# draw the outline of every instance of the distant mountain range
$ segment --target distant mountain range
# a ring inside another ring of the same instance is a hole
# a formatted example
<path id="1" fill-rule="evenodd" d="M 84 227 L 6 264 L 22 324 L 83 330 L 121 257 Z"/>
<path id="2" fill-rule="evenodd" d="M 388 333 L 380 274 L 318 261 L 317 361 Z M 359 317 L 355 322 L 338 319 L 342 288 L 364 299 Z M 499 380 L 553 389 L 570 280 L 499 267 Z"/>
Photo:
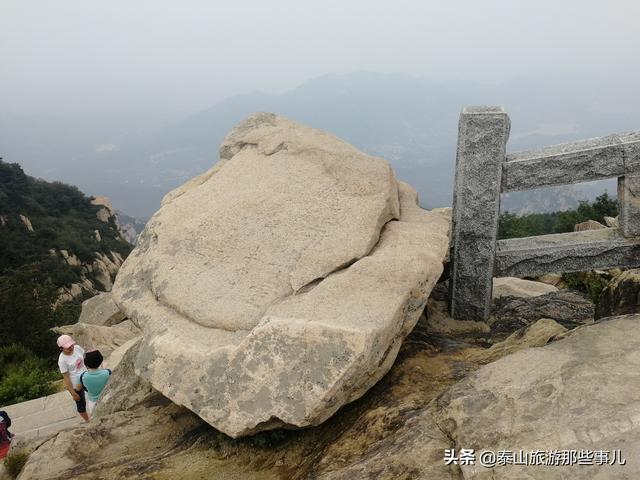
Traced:
<path id="1" fill-rule="evenodd" d="M 462 82 L 444 85 L 425 78 L 405 75 L 358 72 L 347 75 L 329 75 L 314 79 L 280 95 L 256 93 L 232 97 L 212 107 L 152 132 L 131 134 L 118 139 L 100 142 L 92 132 L 92 148 L 67 154 L 59 169 L 54 168 L 55 161 L 48 157 L 46 175 L 75 183 L 87 192 L 109 196 L 117 208 L 139 218 L 147 218 L 157 209 L 161 198 L 165 193 L 212 166 L 218 159 L 217 149 L 226 133 L 243 118 L 255 111 L 270 111 L 333 133 L 368 153 L 385 158 L 391 162 L 399 178 L 412 184 L 418 190 L 423 206 L 430 207 L 451 205 L 458 116 L 462 106 L 476 104 L 497 104 L 505 106 L 512 119 L 512 131 L 509 149 L 513 151 L 627 130 L 640 129 L 640 96 L 636 95 L 636 84 L 629 79 L 617 78 L 617 88 L 603 91 L 583 79 L 520 79 L 496 87 Z M 591 199 L 606 187 L 614 194 L 614 182 L 602 185 L 508 195 L 502 207 L 515 212 L 546 211 L 550 209 L 575 207 L 580 199 Z M 64 155 L 65 146 L 56 144 L 54 137 L 47 140 L 54 143 L 40 151 L 31 145 L 20 145 L 20 136 L 4 134 L 0 131 L 0 152 L 9 151 L 15 157 L 42 155 L 49 150 L 54 157 Z"/>

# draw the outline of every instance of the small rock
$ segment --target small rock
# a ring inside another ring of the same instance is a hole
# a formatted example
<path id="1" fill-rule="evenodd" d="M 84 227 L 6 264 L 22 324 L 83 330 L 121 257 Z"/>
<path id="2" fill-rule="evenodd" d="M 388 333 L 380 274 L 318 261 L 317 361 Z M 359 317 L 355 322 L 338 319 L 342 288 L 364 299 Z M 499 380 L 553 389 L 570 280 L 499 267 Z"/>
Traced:
<path id="1" fill-rule="evenodd" d="M 512 277 L 501 277 L 493 279 L 493 299 L 500 298 L 504 296 L 521 297 L 533 297 L 543 295 L 549 293 L 558 291 L 557 287 L 545 283 Z"/>
<path id="2" fill-rule="evenodd" d="M 34 232 L 34 229 L 29 218 L 23 215 L 19 215 L 19 217 L 21 221 L 25 226 L 29 232 Z"/>
<path id="3" fill-rule="evenodd" d="M 516 331 L 504 340 L 493 345 L 489 349 L 482 351 L 475 351 L 470 355 L 484 363 L 489 363 L 509 354 L 514 353 L 525 348 L 534 347 L 540 347 L 545 345 L 553 338 L 566 332 L 567 329 L 555 321 L 550 319 L 543 318 L 528 326 Z"/>
<path id="4" fill-rule="evenodd" d="M 559 289 L 566 288 L 566 284 L 564 281 L 562 274 L 552 273 L 540 276 L 535 279 L 536 281 L 544 283 L 555 286 Z"/>
<path id="5" fill-rule="evenodd" d="M 598 222 L 594 220 L 587 220 L 587 221 L 577 224 L 574 227 L 574 232 L 584 231 L 589 230 L 597 230 L 607 228 L 607 227 Z"/>
<path id="6" fill-rule="evenodd" d="M 619 228 L 619 221 L 617 216 L 615 217 L 604 216 L 604 220 L 607 226 L 611 228 Z"/>

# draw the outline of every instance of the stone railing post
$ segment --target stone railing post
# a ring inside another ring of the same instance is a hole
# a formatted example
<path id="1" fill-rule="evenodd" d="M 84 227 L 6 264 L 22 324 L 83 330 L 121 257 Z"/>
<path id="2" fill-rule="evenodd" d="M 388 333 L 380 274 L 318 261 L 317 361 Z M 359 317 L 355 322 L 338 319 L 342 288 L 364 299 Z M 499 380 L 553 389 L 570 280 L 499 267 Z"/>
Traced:
<path id="1" fill-rule="evenodd" d="M 492 298 L 492 283 L 499 216 L 502 172 L 510 129 L 510 120 L 503 107 L 466 107 L 460 115 L 455 176 L 451 252 L 452 269 L 450 279 L 450 314 L 455 319 L 484 320 L 489 317 Z"/>
<path id="2" fill-rule="evenodd" d="M 626 237 L 635 237 L 640 236 L 640 176 L 626 176 L 618 178 L 618 186 L 619 226 L 621 234 Z"/>
<path id="3" fill-rule="evenodd" d="M 640 174 L 628 175 L 618 178 L 618 196 L 620 232 L 626 237 L 631 237 L 640 236 Z M 640 132 L 624 134 L 619 136 L 622 143 L 625 170 L 635 172 L 640 172 L 640 144 L 634 142 L 640 141 Z"/>
<path id="4" fill-rule="evenodd" d="M 618 179 L 619 228 L 623 236 L 628 237 L 640 236 L 640 175 L 626 175 Z M 640 132 L 624 134 L 619 135 L 623 151 L 624 164 L 627 171 L 640 172 L 640 144 L 636 143 L 640 138 Z"/>

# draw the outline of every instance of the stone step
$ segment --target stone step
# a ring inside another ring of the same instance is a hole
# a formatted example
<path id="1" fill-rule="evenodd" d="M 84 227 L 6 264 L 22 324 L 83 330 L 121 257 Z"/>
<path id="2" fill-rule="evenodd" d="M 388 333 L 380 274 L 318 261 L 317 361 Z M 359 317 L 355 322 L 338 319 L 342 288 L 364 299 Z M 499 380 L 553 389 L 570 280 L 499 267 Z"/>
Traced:
<path id="1" fill-rule="evenodd" d="M 64 391 L 55 394 L 0 408 L 8 413 L 12 421 L 11 432 L 16 435 L 16 440 L 22 441 L 26 439 L 42 438 L 79 423 L 82 421 L 77 413 L 75 404 L 68 392 Z"/>

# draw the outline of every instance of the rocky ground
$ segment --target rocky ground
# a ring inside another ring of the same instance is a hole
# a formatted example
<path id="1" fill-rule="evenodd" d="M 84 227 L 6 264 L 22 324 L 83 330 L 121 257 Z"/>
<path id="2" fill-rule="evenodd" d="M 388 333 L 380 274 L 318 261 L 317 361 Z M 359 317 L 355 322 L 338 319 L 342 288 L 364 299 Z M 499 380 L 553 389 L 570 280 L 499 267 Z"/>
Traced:
<path id="1" fill-rule="evenodd" d="M 362 398 L 346 406 L 321 426 L 294 431 L 274 430 L 236 441 L 217 431 L 189 411 L 170 402 L 132 372 L 135 348 L 126 353 L 104 398 L 99 416 L 90 423 L 62 432 L 35 450 L 19 479 L 101 478 L 172 479 L 269 479 L 413 479 L 422 478 L 455 479 L 637 478 L 640 473 L 640 372 L 640 331 L 633 328 L 640 319 L 639 313 L 593 322 L 594 308 L 580 295 L 562 291 L 529 298 L 504 297 L 496 303 L 492 319 L 487 323 L 454 321 L 445 314 L 445 285 L 440 283 L 431 296 L 425 315 L 403 344 L 392 370 Z M 534 467 L 497 467 L 492 469 L 470 465 L 444 465 L 444 451 L 451 448 L 548 450 L 555 449 L 621 450 L 627 461 L 627 466 Z M 548 318 L 522 314 L 516 323 L 513 311 L 524 312 L 540 308 Z"/>

